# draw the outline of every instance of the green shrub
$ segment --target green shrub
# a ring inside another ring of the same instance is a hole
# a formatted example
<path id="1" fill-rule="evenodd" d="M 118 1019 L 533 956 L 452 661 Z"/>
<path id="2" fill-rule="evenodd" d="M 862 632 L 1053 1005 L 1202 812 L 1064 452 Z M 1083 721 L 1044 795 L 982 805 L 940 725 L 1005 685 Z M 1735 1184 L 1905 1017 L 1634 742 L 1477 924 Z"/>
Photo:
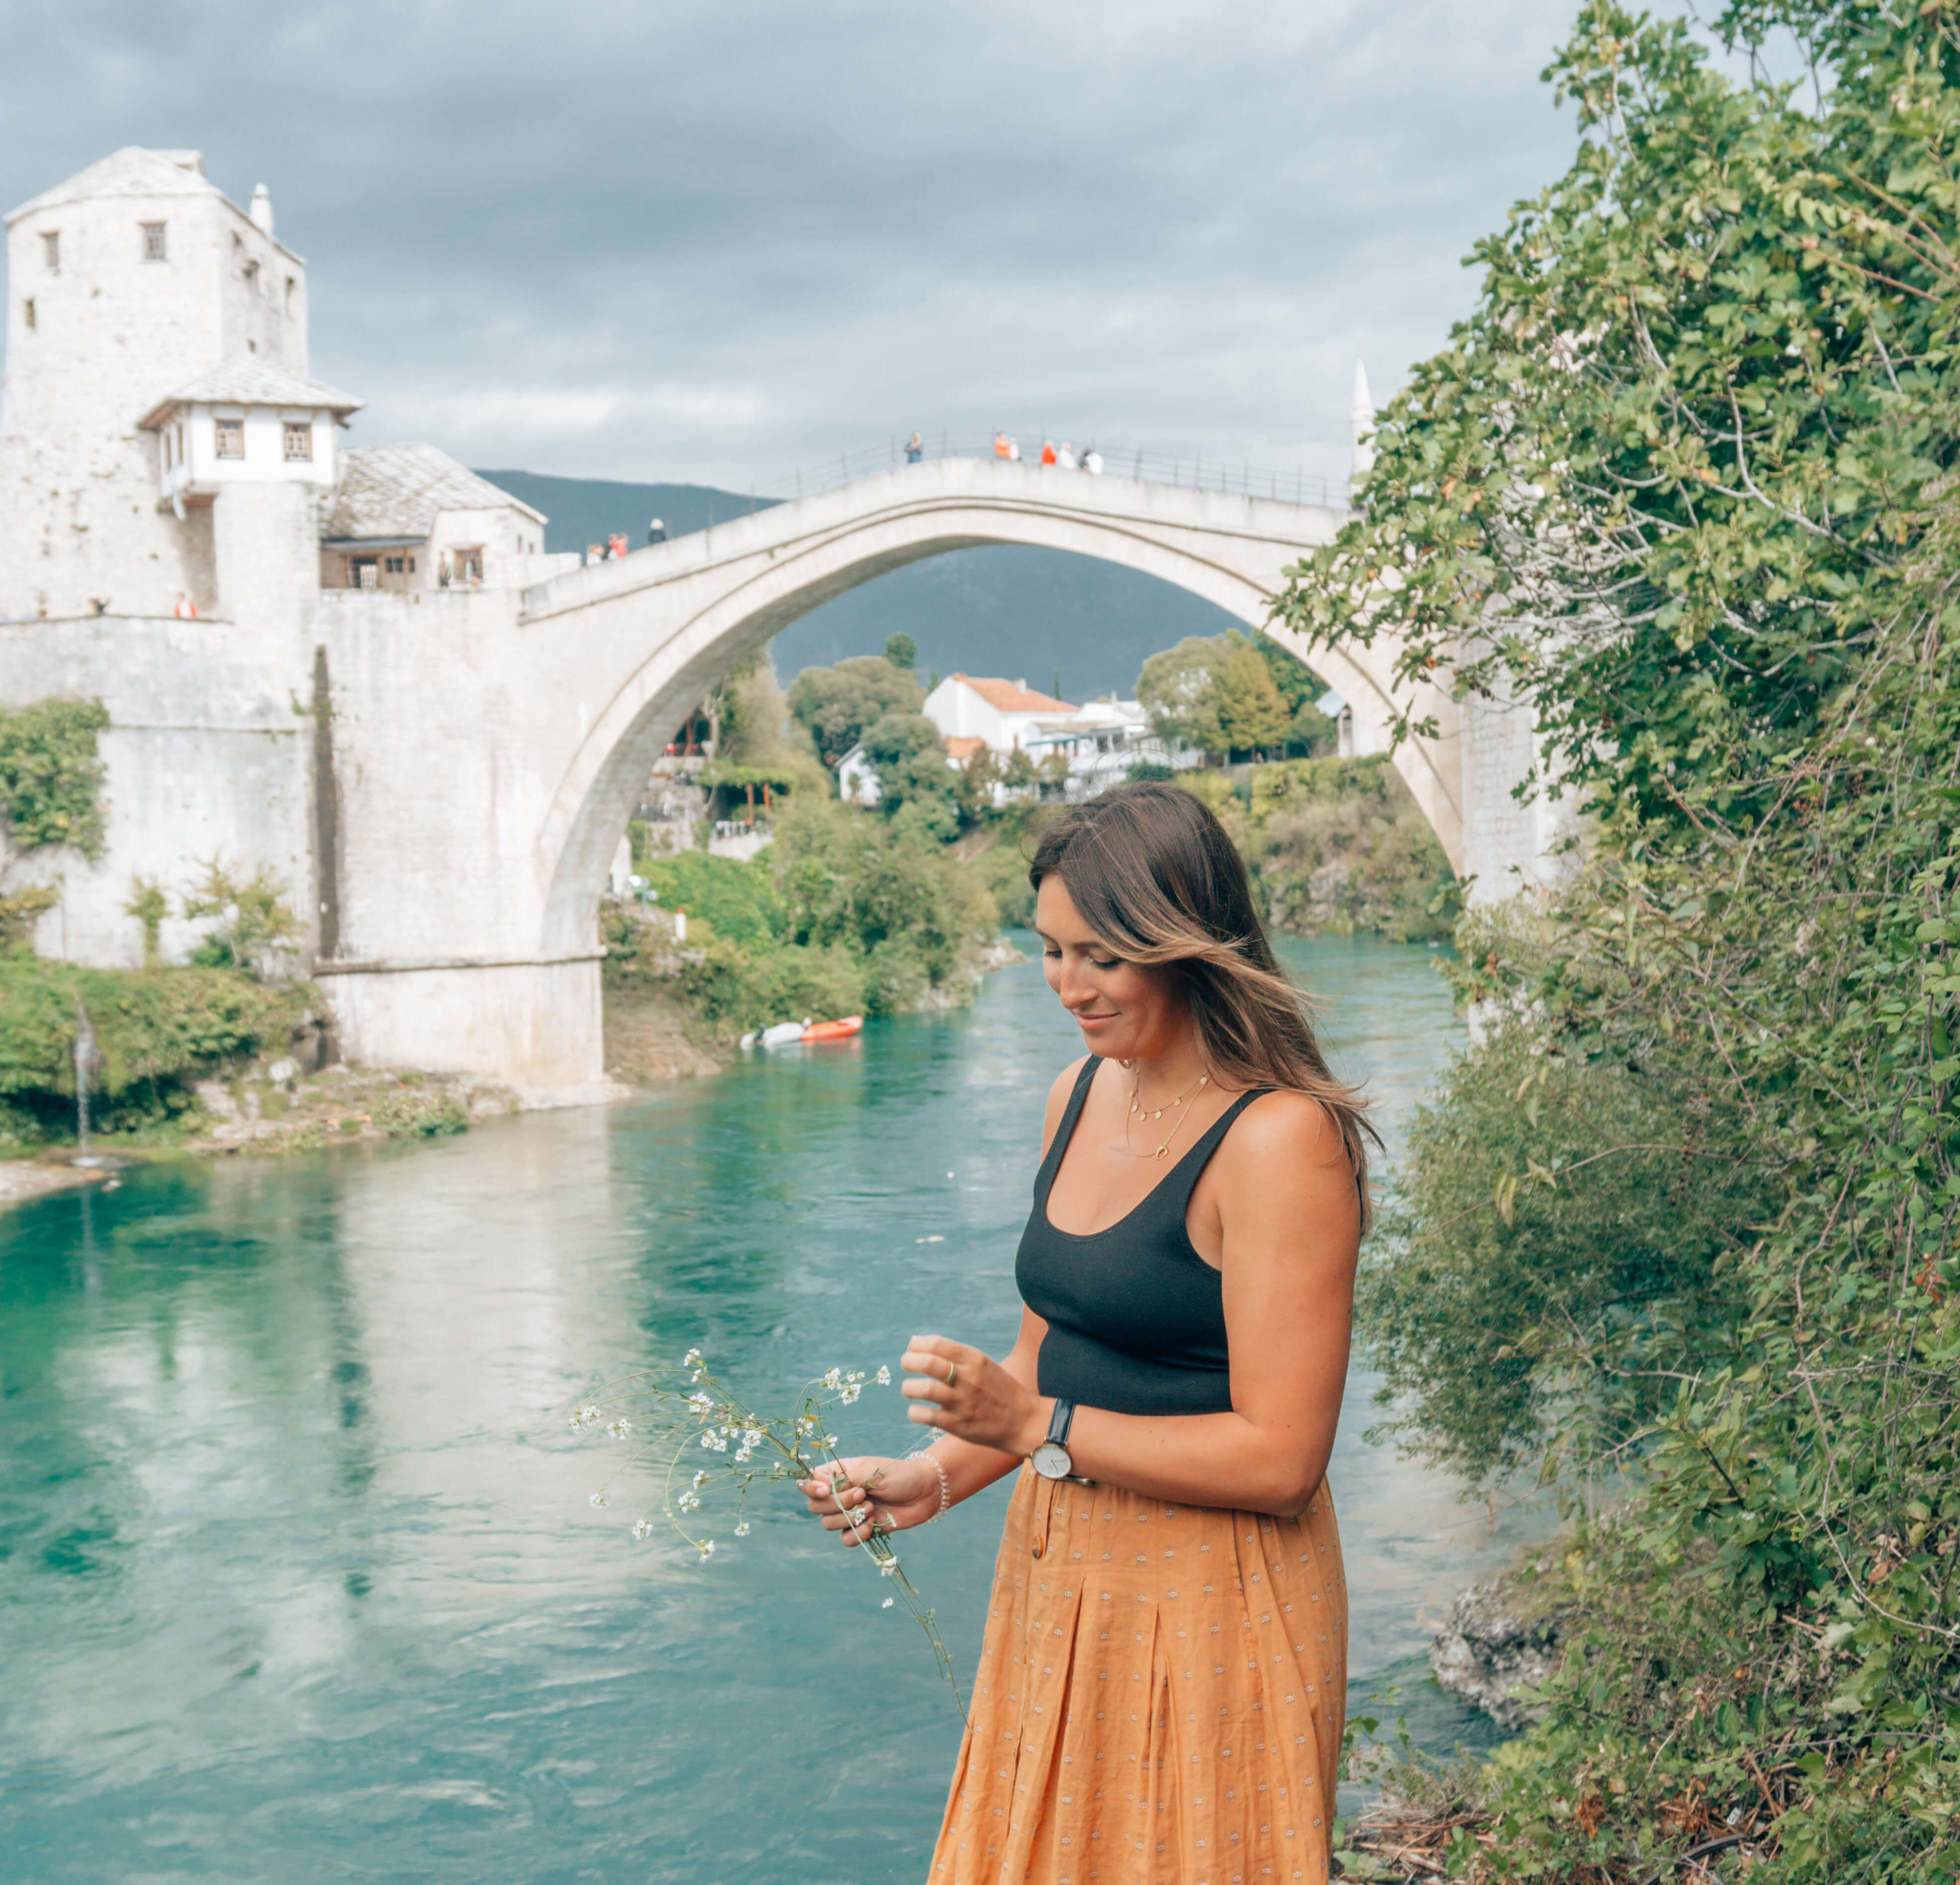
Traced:
<path id="1" fill-rule="evenodd" d="M 161 1118 L 189 1108 L 189 1085 L 225 1060 L 285 1046 L 291 1030 L 317 997 L 302 984 L 269 987 L 234 971 L 192 968 L 134 974 L 16 958 L 0 962 L 0 1096 L 49 1133 L 64 1132 L 73 1122 L 78 1000 L 85 1004 L 99 1056 L 90 1082 L 95 1119 L 107 1130 Z"/>
<path id="2" fill-rule="evenodd" d="M 851 951 L 836 946 L 745 947 L 730 939 L 711 936 L 681 968 L 677 981 L 682 997 L 721 1037 L 729 1040 L 748 1030 L 805 1018 L 832 1019 L 867 1012 L 867 981 L 864 960 Z"/>
<path id="3" fill-rule="evenodd" d="M 784 910 L 766 850 L 756 858 L 746 860 L 714 857 L 704 852 L 684 852 L 642 862 L 638 869 L 657 895 L 660 908 L 667 911 L 685 910 L 691 923 L 702 919 L 724 939 L 748 946 L 764 946 L 781 939 L 785 925 Z"/>
<path id="4" fill-rule="evenodd" d="M 56 845 L 71 845 L 92 861 L 100 859 L 105 840 L 100 792 L 107 771 L 98 752 L 98 735 L 110 722 L 102 702 L 56 698 L 0 712 L 0 807 L 5 816 L 8 849 L 18 853 Z"/>

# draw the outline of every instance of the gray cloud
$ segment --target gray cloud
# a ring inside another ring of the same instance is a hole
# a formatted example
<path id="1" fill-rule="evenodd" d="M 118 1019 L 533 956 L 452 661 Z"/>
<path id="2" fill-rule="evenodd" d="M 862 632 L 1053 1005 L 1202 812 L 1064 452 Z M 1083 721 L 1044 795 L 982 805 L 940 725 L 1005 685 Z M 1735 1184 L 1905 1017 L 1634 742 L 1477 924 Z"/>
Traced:
<path id="1" fill-rule="evenodd" d="M 263 3 L 19 5 L 0 12 L 0 195 L 15 203 L 123 143 L 201 148 L 212 177 L 241 202 L 261 179 L 272 187 L 281 234 L 310 260 L 316 370 L 368 398 L 361 441 L 428 437 L 470 462 L 596 475 L 772 482 L 792 466 L 908 431 L 1013 429 L 1341 471 L 1349 374 L 1360 348 L 1379 393 L 1441 341 L 1474 292 L 1459 259 L 1508 206 L 1564 167 L 1573 134 L 1536 78 L 1575 10 L 1573 0 L 1293 0 L 988 1 L 962 8 L 859 0 L 682 0 L 548 8 L 490 0 L 361 0 L 284 10 Z"/>

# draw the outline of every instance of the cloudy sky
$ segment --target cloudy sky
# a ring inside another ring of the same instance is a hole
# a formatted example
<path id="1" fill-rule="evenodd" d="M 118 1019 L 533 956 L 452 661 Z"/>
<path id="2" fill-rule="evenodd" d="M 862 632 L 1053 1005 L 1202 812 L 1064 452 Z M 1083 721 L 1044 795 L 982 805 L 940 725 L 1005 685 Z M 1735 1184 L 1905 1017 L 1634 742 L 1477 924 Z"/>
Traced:
<path id="1" fill-rule="evenodd" d="M 315 371 L 367 398 L 358 442 L 429 438 L 473 464 L 587 475 L 779 488 L 793 467 L 907 431 L 1010 430 L 1340 474 L 1353 360 L 1363 353 L 1379 396 L 1441 341 L 1472 294 L 1460 259 L 1510 203 L 1563 169 L 1574 133 L 1537 78 L 1577 0 L 320 0 L 301 8 L 268 0 L 6 0 L 0 14 L 0 195 L 13 205 L 125 143 L 201 148 L 211 176 L 239 202 L 267 182 L 282 237 L 309 260 Z"/>

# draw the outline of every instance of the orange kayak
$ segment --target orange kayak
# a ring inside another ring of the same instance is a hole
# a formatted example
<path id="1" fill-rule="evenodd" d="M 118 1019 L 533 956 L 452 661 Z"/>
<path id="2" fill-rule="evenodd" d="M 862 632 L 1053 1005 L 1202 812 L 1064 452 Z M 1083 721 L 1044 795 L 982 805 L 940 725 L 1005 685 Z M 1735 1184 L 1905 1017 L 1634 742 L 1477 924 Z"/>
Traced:
<path id="1" fill-rule="evenodd" d="M 838 1039 L 854 1035 L 861 1032 L 864 1025 L 862 1016 L 854 1016 L 836 1020 L 810 1022 L 804 1027 L 801 1038 L 806 1041 Z"/>

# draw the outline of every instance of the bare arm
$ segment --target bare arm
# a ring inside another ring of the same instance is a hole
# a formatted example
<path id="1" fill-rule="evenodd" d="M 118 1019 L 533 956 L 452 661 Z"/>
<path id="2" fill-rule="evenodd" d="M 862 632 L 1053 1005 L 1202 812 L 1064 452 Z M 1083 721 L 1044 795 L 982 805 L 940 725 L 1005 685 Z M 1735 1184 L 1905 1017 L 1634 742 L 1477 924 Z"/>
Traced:
<path id="1" fill-rule="evenodd" d="M 1068 1446 L 1078 1472 L 1090 1478 L 1169 1500 L 1292 1515 L 1303 1509 L 1319 1488 L 1331 1454 L 1347 1371 L 1360 1224 L 1359 1199 L 1338 1132 L 1317 1105 L 1302 1095 L 1269 1094 L 1249 1105 L 1213 1159 L 1222 1238 L 1223 1299 L 1231 1359 L 1232 1413 L 1186 1416 L 1132 1416 L 1086 1407 L 1077 1410 Z M 955 1436 L 962 1450 L 940 1445 L 948 1464 L 978 1452 L 1011 1461 L 1026 1457 L 1045 1435 L 1055 1403 L 1036 1391 L 1029 1330 L 1042 1326 L 1029 1316 L 1009 1366 L 992 1362 L 979 1350 L 939 1336 L 916 1337 L 904 1358 L 913 1420 Z"/>

